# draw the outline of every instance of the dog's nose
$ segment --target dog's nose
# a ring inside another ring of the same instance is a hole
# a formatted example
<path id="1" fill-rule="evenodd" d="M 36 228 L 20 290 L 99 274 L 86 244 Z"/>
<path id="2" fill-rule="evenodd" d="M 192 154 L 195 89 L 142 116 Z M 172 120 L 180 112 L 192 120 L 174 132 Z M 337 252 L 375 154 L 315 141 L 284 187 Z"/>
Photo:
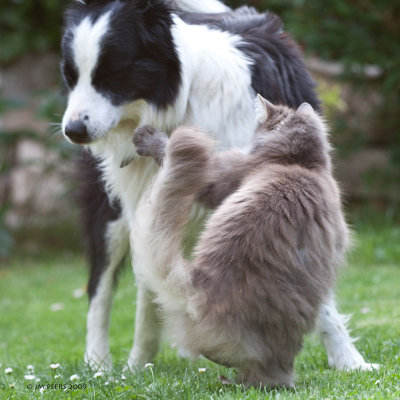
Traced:
<path id="1" fill-rule="evenodd" d="M 80 120 L 76 120 L 68 123 L 65 128 L 65 135 L 73 142 L 79 144 L 86 144 L 91 142 L 91 139 L 88 133 L 87 128 L 84 122 Z"/>

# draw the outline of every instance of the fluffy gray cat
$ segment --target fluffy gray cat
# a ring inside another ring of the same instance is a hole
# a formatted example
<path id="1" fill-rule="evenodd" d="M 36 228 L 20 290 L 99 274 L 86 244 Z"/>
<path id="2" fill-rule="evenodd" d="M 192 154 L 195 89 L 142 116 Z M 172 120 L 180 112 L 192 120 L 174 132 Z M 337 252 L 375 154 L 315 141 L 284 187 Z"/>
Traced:
<path id="1" fill-rule="evenodd" d="M 332 287 L 337 269 L 348 243 L 348 230 L 342 214 L 339 191 L 331 172 L 330 149 L 326 128 L 320 116 L 305 102 L 296 111 L 283 106 L 275 106 L 259 96 L 257 102 L 258 126 L 255 132 L 251 149 L 247 154 L 237 151 L 216 152 L 214 141 L 206 134 L 191 127 L 178 127 L 169 140 L 166 135 L 149 126 L 137 128 L 134 139 L 138 154 L 153 157 L 162 167 L 137 210 L 136 230 L 132 234 L 133 253 L 141 262 L 134 262 L 136 276 L 144 281 L 155 294 L 156 299 L 163 311 L 168 332 L 174 341 L 195 355 L 201 354 L 212 361 L 238 370 L 240 381 L 248 385 L 293 386 L 295 357 L 301 349 L 304 334 L 312 329 L 320 306 Z M 192 262 L 183 258 L 181 242 L 194 201 L 200 201 L 215 209 L 210 216 L 194 250 Z"/>

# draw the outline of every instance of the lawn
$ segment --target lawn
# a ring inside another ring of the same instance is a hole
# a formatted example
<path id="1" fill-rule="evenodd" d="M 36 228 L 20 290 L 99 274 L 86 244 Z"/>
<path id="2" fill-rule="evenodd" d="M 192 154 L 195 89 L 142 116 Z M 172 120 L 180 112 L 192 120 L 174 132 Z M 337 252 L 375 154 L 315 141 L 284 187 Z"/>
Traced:
<path id="1" fill-rule="evenodd" d="M 280 390 L 268 391 L 244 388 L 240 385 L 223 385 L 218 378 L 221 374 L 233 378 L 235 373 L 203 359 L 193 362 L 179 358 L 167 344 L 151 365 L 136 374 L 123 373 L 122 369 L 131 346 L 134 322 L 135 294 L 134 280 L 129 267 L 121 276 L 113 310 L 110 340 L 115 367 L 109 375 L 94 377 L 95 371 L 91 371 L 82 361 L 85 341 L 85 319 L 87 300 L 82 291 L 85 286 L 87 273 L 82 255 L 66 252 L 40 257 L 16 256 L 0 269 L 0 398 L 97 399 L 263 399 L 271 398 L 332 399 L 346 398 L 375 399 L 400 398 L 400 228 L 379 221 L 379 228 L 374 227 L 375 223 L 355 225 L 356 244 L 349 258 L 349 265 L 342 271 L 338 285 L 338 301 L 342 312 L 352 314 L 350 325 L 353 335 L 359 337 L 357 347 L 368 361 L 381 364 L 381 370 L 370 372 L 342 372 L 328 368 L 325 352 L 314 335 L 307 336 L 304 347 L 296 362 L 297 383 L 294 390 Z M 35 385 L 62 385 L 53 389 L 35 390 Z M 50 364 L 60 363 L 57 369 L 51 369 Z M 74 381 L 69 380 L 72 375 L 78 375 Z M 34 367 L 28 372 L 27 365 Z M 75 385 L 75 389 L 66 386 Z"/>

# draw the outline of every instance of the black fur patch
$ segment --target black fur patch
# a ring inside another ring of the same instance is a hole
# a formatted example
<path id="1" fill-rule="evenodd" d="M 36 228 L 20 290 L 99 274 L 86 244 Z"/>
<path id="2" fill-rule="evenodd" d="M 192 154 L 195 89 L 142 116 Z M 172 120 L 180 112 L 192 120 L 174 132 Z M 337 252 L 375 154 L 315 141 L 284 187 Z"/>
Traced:
<path id="1" fill-rule="evenodd" d="M 69 29 L 65 29 L 62 39 L 61 45 L 62 51 L 62 55 L 61 70 L 64 82 L 66 86 L 71 91 L 75 86 L 77 82 L 78 78 L 78 70 L 73 58 L 71 43 L 73 39 L 73 34 Z"/>
<path id="2" fill-rule="evenodd" d="M 320 110 L 320 104 L 314 90 L 315 85 L 304 64 L 300 50 L 288 34 L 283 31 L 282 23 L 278 16 L 269 12 L 259 13 L 253 8 L 245 6 L 233 11 L 217 14 L 180 13 L 181 18 L 188 23 L 197 24 L 205 24 L 214 28 L 241 36 L 244 41 L 237 47 L 253 61 L 252 72 L 252 86 L 255 92 L 260 94 L 275 104 L 282 104 L 297 108 L 303 102 L 309 102 L 315 110 Z"/>
<path id="3" fill-rule="evenodd" d="M 67 85 L 71 90 L 77 82 L 77 69 L 74 63 L 71 46 L 72 34 L 72 27 L 78 25 L 87 16 L 93 23 L 106 12 L 111 12 L 109 28 L 102 40 L 101 51 L 95 70 L 92 75 L 92 85 L 115 105 L 126 104 L 138 99 L 144 99 L 158 107 L 165 107 L 173 102 L 178 91 L 181 80 L 181 69 L 180 62 L 175 49 L 171 32 L 172 19 L 169 7 L 162 0 L 140 0 L 120 1 L 92 1 L 87 5 L 75 5 L 65 14 L 65 29 L 62 44 L 63 57 L 62 70 Z"/>

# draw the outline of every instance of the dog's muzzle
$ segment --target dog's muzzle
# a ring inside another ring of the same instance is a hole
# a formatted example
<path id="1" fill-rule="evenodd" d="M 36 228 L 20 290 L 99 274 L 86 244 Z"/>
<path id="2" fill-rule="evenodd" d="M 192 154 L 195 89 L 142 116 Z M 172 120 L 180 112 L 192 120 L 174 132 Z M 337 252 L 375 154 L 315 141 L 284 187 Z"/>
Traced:
<path id="1" fill-rule="evenodd" d="M 87 144 L 91 142 L 92 141 L 90 136 L 89 135 L 86 124 L 81 120 L 73 120 L 75 121 L 71 121 L 66 125 L 65 130 L 65 134 L 73 143 L 80 144 Z"/>

